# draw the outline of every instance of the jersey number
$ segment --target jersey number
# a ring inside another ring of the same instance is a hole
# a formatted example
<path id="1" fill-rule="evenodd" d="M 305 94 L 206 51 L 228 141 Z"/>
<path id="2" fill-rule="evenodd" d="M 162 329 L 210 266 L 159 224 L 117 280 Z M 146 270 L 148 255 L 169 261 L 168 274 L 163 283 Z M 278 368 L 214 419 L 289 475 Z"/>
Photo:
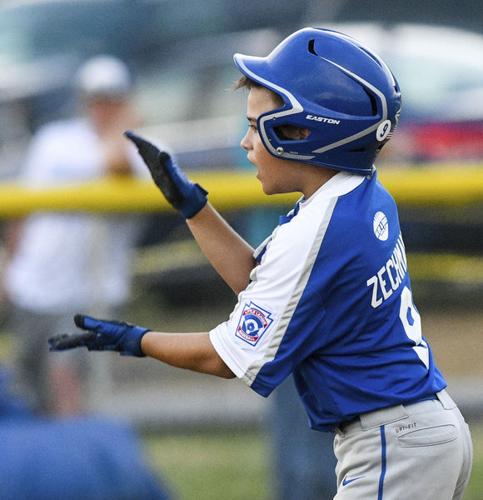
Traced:
<path id="1" fill-rule="evenodd" d="M 402 291 L 401 298 L 400 312 L 399 316 L 406 334 L 415 344 L 413 348 L 416 353 L 427 369 L 429 369 L 429 352 L 427 343 L 422 339 L 421 318 L 413 302 L 411 290 L 406 285 Z"/>

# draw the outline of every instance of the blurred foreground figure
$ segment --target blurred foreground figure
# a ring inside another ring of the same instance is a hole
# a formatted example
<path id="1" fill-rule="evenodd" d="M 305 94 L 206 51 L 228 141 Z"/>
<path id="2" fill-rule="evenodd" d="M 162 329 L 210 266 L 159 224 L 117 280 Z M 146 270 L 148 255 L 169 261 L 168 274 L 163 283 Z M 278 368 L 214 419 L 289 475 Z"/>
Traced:
<path id="1" fill-rule="evenodd" d="M 46 338 L 54 332 L 66 330 L 73 311 L 97 309 L 100 314 L 112 314 L 125 302 L 129 294 L 131 252 L 137 231 L 135 221 L 124 216 L 99 216 L 81 213 L 37 213 L 10 227 L 7 238 L 8 263 L 5 272 L 3 295 L 12 306 L 9 330 L 16 335 L 16 363 L 21 392 L 40 413 L 74 414 L 83 409 L 85 396 L 81 379 L 82 357 L 48 358 L 45 347 Z M 19 181 L 33 189 L 92 181 L 107 176 L 129 176 L 143 168 L 132 147 L 123 140 L 121 131 L 138 123 L 132 102 L 133 85 L 130 73 L 124 63 L 110 56 L 97 56 L 84 64 L 79 70 L 74 81 L 83 117 L 49 124 L 39 130 L 33 140 Z"/>
<path id="2" fill-rule="evenodd" d="M 104 418 L 80 417 L 58 420 L 37 418 L 31 415 L 26 404 L 7 392 L 6 373 L 0 366 L 0 464 L 0 495 L 3 500 L 50 500 L 54 499 L 73 500 L 168 500 L 169 495 L 145 463 L 137 438 L 129 427 Z"/>

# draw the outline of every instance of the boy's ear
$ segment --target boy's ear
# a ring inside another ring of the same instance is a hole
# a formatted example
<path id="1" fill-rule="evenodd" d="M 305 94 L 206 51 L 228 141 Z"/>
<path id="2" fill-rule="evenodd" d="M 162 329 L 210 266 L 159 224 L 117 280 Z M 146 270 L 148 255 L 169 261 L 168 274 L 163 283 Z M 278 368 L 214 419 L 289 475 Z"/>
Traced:
<path id="1" fill-rule="evenodd" d="M 306 128 L 297 127 L 292 125 L 283 125 L 276 128 L 277 135 L 283 140 L 301 140 L 307 138 L 310 134 L 310 130 Z"/>
<path id="2" fill-rule="evenodd" d="M 299 140 L 307 138 L 310 134 L 310 130 L 306 128 L 298 128 L 298 129 L 300 136 L 301 137 L 298 137 Z"/>

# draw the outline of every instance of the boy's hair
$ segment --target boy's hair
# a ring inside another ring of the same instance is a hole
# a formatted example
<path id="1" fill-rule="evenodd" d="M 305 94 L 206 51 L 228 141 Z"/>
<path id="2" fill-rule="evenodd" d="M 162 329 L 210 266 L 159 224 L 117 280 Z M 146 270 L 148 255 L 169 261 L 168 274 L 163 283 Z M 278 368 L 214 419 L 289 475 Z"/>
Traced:
<path id="1" fill-rule="evenodd" d="M 242 88 L 246 88 L 247 90 L 251 90 L 251 88 L 264 88 L 271 93 L 274 97 L 277 103 L 281 106 L 283 105 L 283 101 L 281 97 L 276 93 L 269 89 L 261 85 L 257 82 L 244 75 L 235 82 L 235 91 Z"/>
<path id="2" fill-rule="evenodd" d="M 261 85 L 244 75 L 242 75 L 235 83 L 235 90 L 237 90 L 241 88 L 246 88 L 249 90 L 253 87 L 261 87 Z"/>

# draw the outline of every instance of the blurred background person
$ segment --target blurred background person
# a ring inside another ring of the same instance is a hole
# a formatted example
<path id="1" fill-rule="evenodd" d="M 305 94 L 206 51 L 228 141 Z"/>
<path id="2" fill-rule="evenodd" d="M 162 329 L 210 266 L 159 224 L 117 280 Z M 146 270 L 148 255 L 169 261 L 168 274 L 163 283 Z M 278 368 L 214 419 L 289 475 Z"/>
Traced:
<path id="1" fill-rule="evenodd" d="M 334 433 L 324 432 L 317 432 L 309 428 L 307 424 L 307 418 L 297 393 L 293 379 L 289 377 L 273 393 L 271 400 L 269 431 L 272 438 L 272 463 L 274 473 L 273 482 L 275 500 L 328 500 L 334 497 L 337 489 L 335 472 L 336 460 L 333 450 Z"/>
<path id="2" fill-rule="evenodd" d="M 12 307 L 9 328 L 14 334 L 17 375 L 20 391 L 39 413 L 73 414 L 82 410 L 86 403 L 85 384 L 81 375 L 83 362 L 81 358 L 48 358 L 46 338 L 54 332 L 66 331 L 70 324 L 73 311 L 97 309 L 101 314 L 112 314 L 113 309 L 120 307 L 129 298 L 131 254 L 139 225 L 134 218 L 117 215 L 101 216 L 84 213 L 37 213 L 11 224 L 7 230 L 6 246 L 7 262 L 3 275 L 3 295 Z M 82 116 L 68 120 L 51 123 L 41 127 L 32 140 L 19 182 L 34 189 L 91 181 L 108 176 L 131 176 L 144 173 L 145 169 L 122 135 L 123 130 L 139 124 L 132 100 L 133 79 L 126 65 L 114 57 L 102 55 L 89 59 L 78 70 L 74 81 Z"/>

